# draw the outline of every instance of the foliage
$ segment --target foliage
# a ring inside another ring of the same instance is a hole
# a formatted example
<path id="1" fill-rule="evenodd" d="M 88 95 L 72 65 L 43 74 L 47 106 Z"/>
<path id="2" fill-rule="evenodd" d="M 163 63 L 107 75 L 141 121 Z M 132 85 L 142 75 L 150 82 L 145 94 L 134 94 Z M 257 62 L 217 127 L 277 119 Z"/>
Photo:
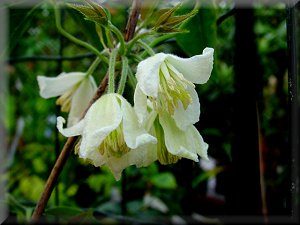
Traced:
<path id="1" fill-rule="evenodd" d="M 73 222 L 82 223 L 87 221 L 97 223 L 131 222 L 132 217 L 138 220 L 154 221 L 158 218 L 170 218 L 174 215 L 184 216 L 187 211 L 185 202 L 192 193 L 195 197 L 196 205 L 202 203 L 200 196 L 206 199 L 207 185 L 210 179 L 217 178 L 216 197 L 224 205 L 224 198 L 217 197 L 225 194 L 223 174 L 231 160 L 232 139 L 234 134 L 231 128 L 232 113 L 231 102 L 234 93 L 233 54 L 234 18 L 230 17 L 217 27 L 216 20 L 222 15 L 230 10 L 231 4 L 217 3 L 209 8 L 201 7 L 193 18 L 184 22 L 183 28 L 190 32 L 177 35 L 175 39 L 158 44 L 154 49 L 174 53 L 186 57 L 201 53 L 205 46 L 214 47 L 216 54 L 213 75 L 207 85 L 197 86 L 201 104 L 201 119 L 197 126 L 210 146 L 209 155 L 217 161 L 213 168 L 205 169 L 198 163 L 187 163 L 183 161 L 177 164 L 163 167 L 155 163 L 145 168 L 128 167 L 121 182 L 116 182 L 106 167 L 96 168 L 71 155 L 59 180 L 56 190 L 52 195 L 45 213 L 47 219 L 52 222 L 58 218 L 61 223 Z M 7 202 L 11 215 L 16 215 L 19 220 L 28 220 L 44 186 L 46 180 L 65 139 L 57 133 L 55 126 L 58 110 L 53 99 L 46 101 L 39 96 L 36 76 L 41 74 L 55 77 L 60 69 L 56 61 L 28 61 L 8 64 L 9 86 L 9 95 L 7 99 L 7 117 L 6 126 L 8 133 L 8 142 L 11 146 L 15 140 L 18 144 L 15 149 L 9 148 L 13 161 L 4 177 L 7 183 Z M 264 160 L 267 200 L 270 213 L 286 214 L 287 186 L 290 151 L 284 152 L 288 145 L 287 79 L 286 49 L 285 8 L 280 5 L 266 9 L 258 5 L 255 11 L 257 43 L 264 72 L 263 94 L 259 100 L 260 106 L 261 131 L 264 142 Z M 42 3 L 33 8 L 10 8 L 9 58 L 25 56 L 42 55 L 55 56 L 60 54 L 60 46 L 64 56 L 72 56 L 87 53 L 84 49 L 71 43 L 64 38 L 61 44 L 55 24 L 53 8 L 47 3 Z M 63 25 L 68 32 L 87 41 L 101 50 L 94 22 L 80 19 L 80 13 L 69 8 L 64 10 Z M 63 71 L 79 71 L 91 64 L 91 58 L 84 58 L 79 60 L 63 61 L 62 66 Z M 117 27 L 124 27 L 128 9 L 124 7 L 110 8 L 111 18 Z M 171 22 L 165 17 L 182 15 L 191 9 L 182 9 L 175 12 L 164 9 L 162 16 L 157 21 L 157 27 L 168 29 Z M 145 197 L 150 195 L 159 199 L 159 206 L 166 205 L 169 210 L 165 211 L 152 205 L 145 205 Z M 104 77 L 106 68 L 104 64 L 95 71 L 95 76 L 98 82 Z M 190 210 L 201 214 L 215 215 L 216 213 L 197 207 Z M 23 120 L 25 125 L 23 129 L 18 129 L 18 120 Z M 147 19 L 151 13 L 144 9 L 142 16 Z M 126 88 L 124 95 L 130 95 L 133 91 Z M 157 1 L 151 1 L 155 9 Z M 96 22 L 103 22 L 101 17 Z M 116 217 L 122 213 L 124 217 Z M 81 13 L 87 14 L 80 8 Z M 172 31 L 177 31 L 173 26 Z"/>

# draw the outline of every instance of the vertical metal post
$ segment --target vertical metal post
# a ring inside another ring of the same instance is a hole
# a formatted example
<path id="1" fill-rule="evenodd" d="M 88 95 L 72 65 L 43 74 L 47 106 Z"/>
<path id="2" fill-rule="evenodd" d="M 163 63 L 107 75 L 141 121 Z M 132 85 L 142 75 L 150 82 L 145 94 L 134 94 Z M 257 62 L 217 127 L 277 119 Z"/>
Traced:
<path id="1" fill-rule="evenodd" d="M 298 169 L 299 163 L 299 106 L 300 99 L 299 92 L 299 46 L 297 40 L 299 33 L 299 27 L 297 33 L 297 26 L 296 15 L 296 1 L 299 7 L 299 2 L 294 0 L 288 1 L 287 14 L 287 19 L 286 23 L 287 27 L 287 35 L 288 59 L 288 74 L 289 84 L 288 88 L 289 92 L 289 108 L 290 112 L 289 121 L 290 134 L 289 138 L 291 151 L 292 155 L 291 160 L 291 198 L 289 203 L 291 204 L 291 212 L 293 219 L 299 222 L 299 207 L 296 199 L 298 199 L 299 195 L 299 173 Z"/>
<path id="2" fill-rule="evenodd" d="M 259 155 L 259 142 L 257 118 L 257 105 L 258 94 L 261 93 L 260 86 L 260 80 L 262 76 L 261 68 L 259 64 L 255 35 L 253 30 L 254 24 L 254 19 L 253 8 L 239 8 L 235 10 L 235 24 L 236 28 L 235 33 L 235 56 L 234 60 L 235 84 L 234 109 L 234 121 L 232 121 L 235 135 L 232 151 L 232 163 L 229 170 L 228 176 L 227 199 L 226 198 L 228 214 L 251 217 L 256 216 L 261 223 L 262 207 L 261 202 Z"/>

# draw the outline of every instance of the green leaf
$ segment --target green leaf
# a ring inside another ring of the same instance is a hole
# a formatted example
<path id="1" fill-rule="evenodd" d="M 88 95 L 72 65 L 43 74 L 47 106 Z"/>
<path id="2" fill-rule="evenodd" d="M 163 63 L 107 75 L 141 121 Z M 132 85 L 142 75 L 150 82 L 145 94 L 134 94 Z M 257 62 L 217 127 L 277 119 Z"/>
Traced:
<path id="1" fill-rule="evenodd" d="M 168 172 L 163 172 L 165 173 L 160 173 L 153 176 L 150 180 L 154 186 L 159 187 L 157 188 L 168 189 L 174 189 L 178 186 L 177 185 L 175 178 L 173 174 Z"/>
<path id="2" fill-rule="evenodd" d="M 182 49 L 188 56 L 194 56 L 192 55 L 202 54 L 203 49 L 206 47 L 214 47 L 216 39 L 216 9 L 212 7 L 210 8 L 205 8 L 199 9 L 198 13 L 182 27 L 189 31 L 190 33 L 178 34 L 176 38 L 178 44 Z"/>
<path id="3" fill-rule="evenodd" d="M 96 23 L 100 25 L 107 25 L 108 19 L 107 13 L 106 12 L 101 6 L 94 3 L 90 1 L 87 1 L 88 5 L 84 5 L 74 4 L 69 3 L 68 6 L 78 11 L 84 15 L 86 20 L 89 20 Z"/>
<path id="4" fill-rule="evenodd" d="M 73 207 L 62 206 L 58 206 L 58 207 L 49 208 L 45 210 L 45 214 L 55 216 L 62 217 L 66 218 L 75 216 L 80 214 L 84 211 L 82 209 Z"/>
<path id="5" fill-rule="evenodd" d="M 168 20 L 177 9 L 178 11 L 178 9 L 181 5 L 182 4 L 177 4 L 176 6 L 170 9 L 166 10 L 167 11 L 163 13 L 158 19 L 156 25 L 155 23 L 155 28 L 158 27 L 168 21 Z M 159 12 L 164 12 L 162 11 L 166 9 L 163 9 Z"/>

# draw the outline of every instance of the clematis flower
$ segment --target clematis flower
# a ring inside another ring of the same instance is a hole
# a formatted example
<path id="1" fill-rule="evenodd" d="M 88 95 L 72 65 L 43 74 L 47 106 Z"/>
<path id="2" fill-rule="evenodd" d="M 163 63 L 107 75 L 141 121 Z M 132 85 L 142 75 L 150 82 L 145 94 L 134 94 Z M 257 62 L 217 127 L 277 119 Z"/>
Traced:
<path id="1" fill-rule="evenodd" d="M 38 76 L 37 78 L 40 90 L 40 95 L 44 98 L 48 98 L 60 96 L 57 100 L 55 104 L 61 105 L 61 111 L 65 112 L 69 112 L 68 121 L 68 127 L 73 125 L 79 121 L 81 115 L 88 105 L 90 100 L 91 100 L 97 89 L 97 87 L 94 78 L 91 76 L 85 76 L 85 73 L 77 72 L 73 72 L 69 73 L 62 73 L 56 77 L 52 77 Z"/>
<path id="2" fill-rule="evenodd" d="M 91 106 L 86 115 L 82 120 L 73 126 L 65 129 L 63 128 L 64 118 L 60 117 L 57 118 L 57 128 L 66 137 L 81 135 L 81 140 L 76 149 L 79 155 L 79 157 L 87 160 L 95 166 L 101 166 L 105 164 L 110 168 L 116 180 L 120 179 L 122 170 L 131 165 L 135 165 L 138 167 L 147 166 L 158 158 L 157 157 L 154 147 L 157 142 L 156 138 L 147 133 L 146 130 L 139 125 L 134 109 L 131 106 L 121 95 L 112 93 L 104 95 L 100 98 Z"/>
<path id="3" fill-rule="evenodd" d="M 134 95 L 136 112 L 141 123 L 147 114 L 147 101 L 151 102 L 155 111 L 159 112 L 166 111 L 174 118 L 176 124 L 180 129 L 184 130 L 190 125 L 199 121 L 200 111 L 200 105 L 197 93 L 193 83 L 200 84 L 206 83 L 210 76 L 213 66 L 213 55 L 214 49 L 210 48 L 205 48 L 202 55 L 197 55 L 190 58 L 181 58 L 171 54 L 159 53 L 142 61 L 138 64 L 136 76 L 138 81 Z"/>
<path id="4" fill-rule="evenodd" d="M 158 161 L 162 164 L 167 164 L 176 163 L 179 159 L 184 158 L 190 159 L 196 162 L 200 161 L 199 160 L 199 155 L 203 160 L 208 160 L 207 150 L 208 148 L 208 144 L 204 142 L 204 141 L 198 130 L 192 124 L 187 126 L 185 130 L 181 130 L 177 125 L 175 120 L 166 112 L 162 112 L 159 114 L 153 110 L 148 116 L 145 121 L 147 125 L 145 126 L 150 126 L 151 122 L 153 126 L 149 129 L 151 134 L 157 138 L 157 143 L 156 148 Z"/>

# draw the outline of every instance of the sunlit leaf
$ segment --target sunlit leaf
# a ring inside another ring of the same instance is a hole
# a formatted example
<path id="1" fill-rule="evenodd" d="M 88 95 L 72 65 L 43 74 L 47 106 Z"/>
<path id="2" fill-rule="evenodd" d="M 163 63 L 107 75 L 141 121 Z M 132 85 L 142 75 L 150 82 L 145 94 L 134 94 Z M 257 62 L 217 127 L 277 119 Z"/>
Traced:
<path id="1" fill-rule="evenodd" d="M 196 15 L 183 26 L 190 33 L 178 34 L 176 38 L 177 42 L 184 52 L 189 56 L 197 55 L 198 54 L 202 54 L 203 49 L 206 47 L 214 47 L 216 39 L 216 9 L 212 7 L 210 8 L 201 8 Z"/>
<path id="2" fill-rule="evenodd" d="M 173 174 L 168 172 L 163 172 L 165 173 L 160 173 L 153 176 L 150 180 L 152 183 L 154 185 L 159 188 L 166 189 L 174 189 L 178 186 L 177 185 L 175 178 Z"/>

